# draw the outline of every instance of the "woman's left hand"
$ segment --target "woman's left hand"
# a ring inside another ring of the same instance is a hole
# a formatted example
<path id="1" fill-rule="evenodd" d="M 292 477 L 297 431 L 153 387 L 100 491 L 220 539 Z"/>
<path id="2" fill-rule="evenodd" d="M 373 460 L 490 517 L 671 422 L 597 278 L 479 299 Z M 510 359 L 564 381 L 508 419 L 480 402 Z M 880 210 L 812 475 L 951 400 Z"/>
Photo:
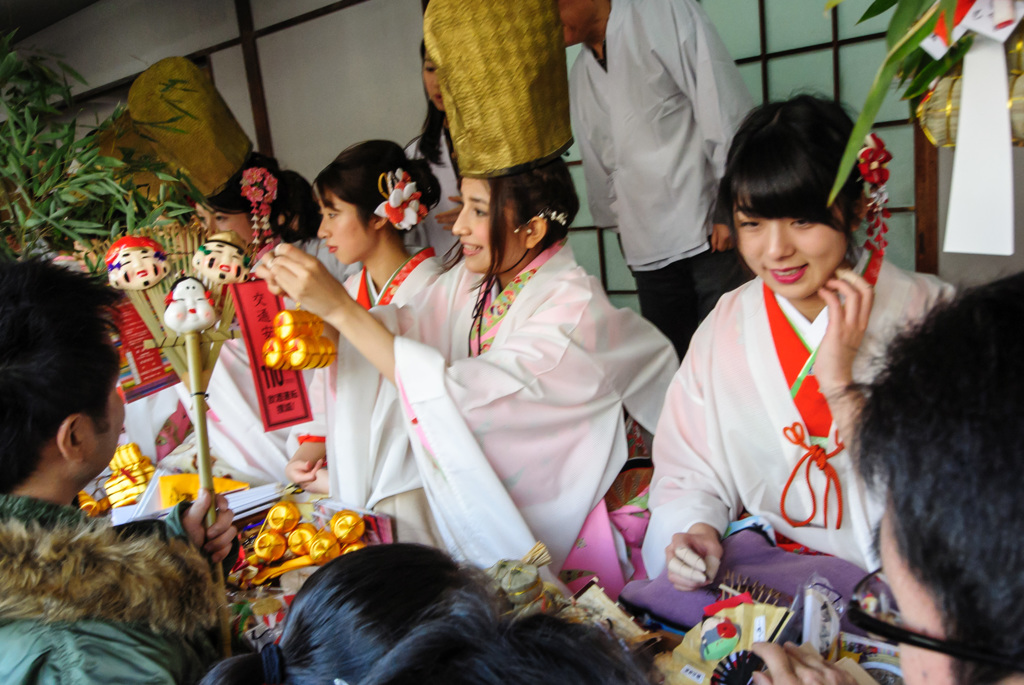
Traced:
<path id="1" fill-rule="evenodd" d="M 854 361 L 858 353 L 868 326 L 874 298 L 874 288 L 861 277 L 849 269 L 841 269 L 817 292 L 827 305 L 829 313 L 828 327 L 818 351 L 814 370 L 821 392 L 831 404 L 832 400 L 845 392 L 853 380 L 852 371 Z"/>
<path id="2" fill-rule="evenodd" d="M 254 271 L 256 276 L 265 280 L 271 292 L 276 295 L 285 294 L 295 301 L 297 305 L 325 319 L 332 313 L 353 302 L 343 285 L 336 280 L 318 259 L 291 245 L 283 243 L 274 250 L 273 258 L 262 260 Z"/>

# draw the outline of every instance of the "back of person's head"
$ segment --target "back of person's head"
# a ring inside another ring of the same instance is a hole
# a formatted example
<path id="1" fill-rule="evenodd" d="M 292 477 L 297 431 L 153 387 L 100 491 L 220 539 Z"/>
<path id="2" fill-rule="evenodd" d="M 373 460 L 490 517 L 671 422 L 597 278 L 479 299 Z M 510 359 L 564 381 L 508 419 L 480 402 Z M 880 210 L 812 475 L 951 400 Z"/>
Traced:
<path id="1" fill-rule="evenodd" d="M 870 386 L 858 433 L 860 469 L 867 482 L 887 488 L 889 520 L 898 552 L 914 577 L 929 591 L 944 619 L 947 638 L 1009 656 L 1022 654 L 1024 643 L 1024 586 L 1024 540 L 1015 528 L 1024 518 L 1024 340 L 1017 322 L 1024 320 L 1024 273 L 961 293 L 953 302 L 937 307 L 918 328 L 904 334 L 891 345 L 885 369 Z M 995 682 L 1008 673 L 963 662 L 959 682 Z"/>
<path id="2" fill-rule="evenodd" d="M 23 262 L 0 262 L 0 493 L 9 493 L 35 471 L 43 445 L 54 436 L 63 420 L 74 413 L 84 413 L 101 425 L 106 419 L 108 399 L 119 372 L 119 356 L 111 341 L 115 305 L 120 295 L 101 281 L 39 259 Z"/>
<path id="3" fill-rule="evenodd" d="M 460 567 L 444 552 L 424 545 L 398 544 L 372 546 L 337 558 L 312 575 L 296 596 L 287 616 L 279 647 L 281 683 L 295 684 L 332 683 L 336 677 L 350 683 L 357 683 L 424 615 L 442 605 L 455 592 L 485 593 L 485 586 L 477 574 Z M 205 685 L 279 681 L 264 671 L 260 655 L 245 655 L 220 662 L 202 681 Z"/>
<path id="4" fill-rule="evenodd" d="M 729 224 L 735 238 L 733 211 L 739 210 L 750 216 L 765 218 L 795 218 L 828 225 L 849 236 L 858 224 L 858 206 L 863 194 L 863 181 L 855 166 L 831 208 L 826 202 L 853 126 L 851 119 L 840 104 L 810 95 L 800 95 L 789 100 L 764 104 L 748 114 L 732 140 L 713 213 L 716 220 Z"/>
<path id="5" fill-rule="evenodd" d="M 227 183 L 224 190 L 206 199 L 211 209 L 232 214 L 244 213 L 249 214 L 252 208 L 250 201 L 243 195 L 242 186 L 243 175 L 248 169 L 263 168 L 277 180 L 277 196 L 270 206 L 269 226 L 272 233 L 286 242 L 294 243 L 315 238 L 319 224 L 319 214 L 309 183 L 297 172 L 281 170 L 275 158 L 253 151 L 240 169 Z"/>
<path id="6" fill-rule="evenodd" d="M 401 169 L 409 173 L 412 181 L 416 183 L 416 190 L 421 193 L 420 204 L 430 208 L 437 204 L 440 198 L 440 184 L 432 172 L 428 161 L 421 159 L 409 159 L 402 148 L 394 142 L 385 140 L 370 140 L 353 145 L 341 152 L 316 178 L 314 184 L 320 202 L 328 206 L 326 195 L 330 193 L 340 200 L 356 207 L 361 221 L 365 225 L 373 217 L 375 209 L 386 199 L 387 187 L 384 175 Z"/>
<path id="7" fill-rule="evenodd" d="M 364 685 L 500 685 L 511 682 L 523 685 L 563 685 L 567 683 L 625 685 L 649 683 L 649 664 L 626 650 L 624 646 L 603 630 L 594 625 L 571 623 L 549 615 L 537 614 L 521 619 L 495 615 L 494 607 L 476 596 L 463 596 L 451 604 L 443 614 L 418 626 L 391 650 L 359 684 Z"/>
<path id="8" fill-rule="evenodd" d="M 484 275 L 485 280 L 496 275 L 501 265 L 505 263 L 506 244 L 513 231 L 530 221 L 534 217 L 541 216 L 547 220 L 547 230 L 540 244 L 540 249 L 546 249 L 566 237 L 570 226 L 579 210 L 579 201 L 572 178 L 564 161 L 559 157 L 543 165 L 521 173 L 489 179 L 490 195 L 489 215 L 491 219 L 489 235 L 491 266 L 489 272 Z M 457 251 L 446 267 L 450 268 L 462 260 L 462 253 Z"/>

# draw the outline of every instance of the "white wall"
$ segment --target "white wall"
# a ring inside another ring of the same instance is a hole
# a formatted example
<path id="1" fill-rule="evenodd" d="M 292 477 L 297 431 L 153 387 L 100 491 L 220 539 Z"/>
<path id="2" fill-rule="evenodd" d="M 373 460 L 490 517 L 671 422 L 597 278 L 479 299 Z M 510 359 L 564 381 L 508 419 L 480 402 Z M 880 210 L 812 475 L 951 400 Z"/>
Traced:
<path id="1" fill-rule="evenodd" d="M 387 138 L 403 145 L 418 133 L 427 108 L 420 78 L 419 45 L 422 38 L 421 0 L 371 0 L 257 39 L 257 46 L 275 155 L 284 167 L 296 170 L 311 179 L 346 146 L 370 138 Z M 138 73 L 165 57 L 193 53 L 239 37 L 233 0 L 178 0 L 169 3 L 146 0 L 102 0 L 27 39 L 18 47 L 32 47 L 60 55 L 88 81 L 87 87 L 77 86 L 76 92 L 97 88 Z M 209 55 L 215 84 L 244 130 L 255 143 L 256 135 L 241 49 L 237 44 Z M 328 4 L 329 0 L 252 0 L 254 26 L 259 29 Z M 116 103 L 105 97 L 103 106 L 112 109 Z"/>

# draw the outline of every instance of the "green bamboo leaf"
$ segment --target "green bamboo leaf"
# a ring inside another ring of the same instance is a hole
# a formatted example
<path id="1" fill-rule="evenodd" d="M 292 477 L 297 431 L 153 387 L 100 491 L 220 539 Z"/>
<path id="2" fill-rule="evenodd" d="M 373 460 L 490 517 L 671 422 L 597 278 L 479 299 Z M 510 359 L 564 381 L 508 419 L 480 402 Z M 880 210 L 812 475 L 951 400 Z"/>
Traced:
<path id="1" fill-rule="evenodd" d="M 909 85 L 903 96 L 907 100 L 913 100 L 925 94 L 931 87 L 932 82 L 946 74 L 952 67 L 960 61 L 969 49 L 973 42 L 973 36 L 966 36 L 961 40 L 940 60 L 931 62 L 921 69 Z"/>
<path id="2" fill-rule="evenodd" d="M 64 225 L 79 229 L 100 229 L 105 228 L 103 224 L 93 221 L 74 220 L 70 219 L 64 221 Z"/>
<path id="3" fill-rule="evenodd" d="M 64 73 L 70 76 L 81 84 L 84 85 L 88 85 L 85 79 L 74 69 L 64 62 L 58 60 L 57 65 L 62 69 Z"/>
<path id="4" fill-rule="evenodd" d="M 890 9 L 897 4 L 897 0 L 875 0 L 868 8 L 860 18 L 857 23 L 862 23 L 882 14 Z"/>
<path id="5" fill-rule="evenodd" d="M 919 17 L 928 0 L 898 0 L 895 11 L 890 21 L 886 39 L 888 48 L 893 48 L 910 30 Z"/>
<path id="6" fill-rule="evenodd" d="M 919 46 L 921 41 L 933 31 L 938 17 L 937 4 L 926 12 L 889 51 L 873 82 L 864 105 L 856 122 L 845 150 L 828 200 L 829 206 L 834 201 L 852 170 L 865 137 L 870 130 L 890 86 L 902 61 Z"/>

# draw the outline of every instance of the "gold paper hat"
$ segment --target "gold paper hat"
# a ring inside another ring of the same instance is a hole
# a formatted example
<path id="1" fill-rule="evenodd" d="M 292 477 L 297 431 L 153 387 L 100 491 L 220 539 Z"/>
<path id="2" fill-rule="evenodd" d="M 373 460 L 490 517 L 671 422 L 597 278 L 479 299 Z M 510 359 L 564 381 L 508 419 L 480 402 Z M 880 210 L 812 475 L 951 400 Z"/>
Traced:
<path id="1" fill-rule="evenodd" d="M 572 143 L 564 36 L 556 3 L 552 0 L 432 0 L 425 11 L 424 30 L 426 51 L 436 65 L 452 140 L 457 153 L 460 173 L 467 177 L 485 178 L 513 174 L 537 167 L 561 155 Z"/>
<path id="2" fill-rule="evenodd" d="M 242 166 L 253 146 L 209 78 L 192 62 L 182 57 L 171 57 L 159 61 L 141 74 L 131 86 L 128 97 L 128 107 L 131 117 L 139 131 L 151 140 L 154 149 L 163 161 L 184 171 L 203 194 L 209 196 L 217 193 Z"/>

